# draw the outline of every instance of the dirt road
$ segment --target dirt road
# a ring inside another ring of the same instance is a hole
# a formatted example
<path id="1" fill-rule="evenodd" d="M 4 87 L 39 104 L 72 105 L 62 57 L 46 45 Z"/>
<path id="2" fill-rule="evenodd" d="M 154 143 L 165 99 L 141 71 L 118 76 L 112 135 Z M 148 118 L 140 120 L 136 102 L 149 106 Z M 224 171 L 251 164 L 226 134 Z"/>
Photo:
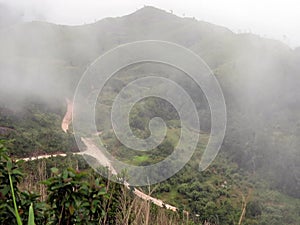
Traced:
<path id="1" fill-rule="evenodd" d="M 93 143 L 92 138 L 84 138 L 82 137 L 81 139 L 83 143 L 84 143 L 86 147 L 85 151 L 78 153 L 74 153 L 77 154 L 83 155 L 84 154 L 89 155 L 98 160 L 99 163 L 105 167 L 108 167 L 112 174 L 117 174 L 116 170 L 113 167 L 109 159 L 106 157 L 95 143 Z M 168 209 L 173 211 L 177 211 L 177 207 L 164 203 L 162 200 L 151 197 L 151 196 L 144 193 L 136 188 L 134 188 L 133 191 L 134 194 L 142 199 L 147 201 L 151 201 L 154 204 L 160 207 L 164 207 Z M 61 126 L 64 132 L 68 132 L 67 131 L 72 120 L 72 114 L 73 106 L 72 102 L 68 99 L 66 99 L 67 103 L 67 111 L 63 119 L 62 124 Z M 126 182 L 124 184 L 129 190 L 130 188 L 130 184 Z M 47 158 L 52 156 L 40 156 L 40 158 Z M 63 156 L 66 154 L 59 154 L 57 155 L 52 155 L 55 156 Z"/>
<path id="2" fill-rule="evenodd" d="M 67 106 L 67 110 L 62 122 L 61 127 L 64 132 L 67 132 L 69 128 L 70 123 L 71 125 L 72 117 L 73 103 L 67 98 L 66 97 Z"/>

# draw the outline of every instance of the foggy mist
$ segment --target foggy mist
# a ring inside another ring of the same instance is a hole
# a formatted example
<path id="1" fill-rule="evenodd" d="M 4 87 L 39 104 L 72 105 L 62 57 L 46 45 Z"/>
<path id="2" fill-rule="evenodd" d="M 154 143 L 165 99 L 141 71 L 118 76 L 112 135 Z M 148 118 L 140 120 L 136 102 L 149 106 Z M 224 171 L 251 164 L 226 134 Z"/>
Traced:
<path id="1" fill-rule="evenodd" d="M 221 11 L 217 20 L 209 12 L 202 16 L 190 7 L 190 11 L 183 17 L 180 3 L 172 7 L 165 3 L 161 3 L 164 10 L 149 6 L 143 7 L 138 5 L 148 1 L 132 3 L 122 9 L 122 4 L 108 12 L 104 12 L 108 6 L 103 7 L 101 12 L 91 11 L 90 17 L 83 17 L 86 21 L 81 20 L 74 10 L 81 5 L 75 2 L 67 17 L 62 16 L 63 9 L 55 11 L 53 6 L 58 1 L 37 4 L 35 0 L 27 4 L 14 1 L 9 3 L 0 1 L 0 128 L 13 129 L 19 132 L 29 131 L 21 137 L 32 142 L 47 137 L 47 141 L 56 140 L 71 151 L 77 148 L 71 131 L 65 134 L 58 130 L 66 110 L 70 111 L 72 107 L 66 105 L 66 99 L 73 99 L 76 89 L 83 74 L 99 56 L 120 45 L 140 40 L 160 40 L 178 44 L 196 53 L 209 66 L 219 83 L 224 95 L 227 113 L 227 127 L 224 141 L 221 147 L 221 156 L 233 163 L 239 169 L 228 169 L 229 176 L 238 177 L 238 173 L 243 176 L 253 189 L 266 185 L 271 190 L 299 200 L 300 196 L 300 104 L 299 80 L 300 68 L 300 49 L 294 47 L 299 45 L 300 30 L 294 31 L 295 27 L 299 27 L 300 18 L 286 16 L 279 28 L 286 24 L 292 22 L 282 33 L 289 32 L 296 36 L 281 39 L 281 31 L 266 31 L 268 39 L 260 32 L 274 22 L 271 17 L 259 18 L 265 20 L 265 25 L 255 27 L 256 32 L 237 32 L 244 24 L 233 23 L 228 27 L 233 18 L 216 25 L 209 22 L 220 21 L 223 15 Z M 167 67 L 146 65 L 135 65 L 129 69 L 116 73 L 111 81 L 107 81 L 107 88 L 101 93 L 103 97 L 94 105 L 97 117 L 94 122 L 102 129 L 95 130 L 109 140 L 105 145 L 114 147 L 112 151 L 121 159 L 128 151 L 118 152 L 121 145 L 111 133 L 110 115 L 113 99 L 119 91 L 133 80 L 157 72 L 168 78 L 172 79 L 186 89 L 197 107 L 201 128 L 201 135 L 210 133 L 211 114 L 209 104 L 203 92 L 198 90 L 197 84 L 189 78 L 185 78 L 186 74 Z M 133 132 L 143 138 L 148 137 L 150 132 L 146 124 L 154 117 L 162 116 L 177 136 L 178 115 L 174 113 L 174 107 L 163 102 L 149 99 L 150 106 L 144 106 L 142 102 L 134 111 L 129 123 L 134 127 Z M 60 152 L 62 147 L 45 146 L 37 141 L 36 148 L 47 153 L 47 148 Z M 50 127 L 48 131 L 39 136 L 39 118 L 42 122 L 41 129 Z M 24 154 L 19 154 L 23 157 L 32 150 L 24 143 Z M 233 177 L 231 186 L 244 184 Z M 212 165 L 210 175 L 217 173 L 219 167 Z M 92 93 L 97 85 L 93 84 L 86 88 Z M 198 4 L 204 8 L 211 8 L 203 2 Z M 255 199 L 259 199 L 259 191 L 254 193 Z M 240 19 L 250 23 L 249 17 Z M 158 146 L 157 156 L 163 152 Z M 222 175 L 222 182 L 228 178 Z M 138 110 L 147 109 L 143 114 Z M 281 7 L 276 4 L 276 11 Z M 205 17 L 211 19 L 207 23 Z M 176 193 L 181 193 L 179 187 Z M 171 186 L 175 184 L 171 179 Z M 72 4 L 66 0 L 67 5 Z M 94 9 L 99 9 L 97 4 Z M 12 147 L 12 152 L 17 148 Z M 148 161 L 143 163 L 148 166 Z"/>

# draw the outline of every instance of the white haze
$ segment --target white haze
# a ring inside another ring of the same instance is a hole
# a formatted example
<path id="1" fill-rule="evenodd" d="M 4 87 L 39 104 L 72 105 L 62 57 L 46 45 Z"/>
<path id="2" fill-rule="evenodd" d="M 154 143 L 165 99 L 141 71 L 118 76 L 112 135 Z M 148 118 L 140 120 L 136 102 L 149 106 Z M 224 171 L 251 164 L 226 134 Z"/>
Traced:
<path id="1" fill-rule="evenodd" d="M 182 17 L 192 17 L 226 27 L 236 32 L 240 32 L 245 33 L 249 32 L 257 34 L 264 37 L 280 40 L 292 47 L 300 46 L 300 2 L 296 0 L 275 1 L 269 0 L 193 0 L 178 1 L 170 0 L 132 0 L 128 1 L 120 0 L 56 0 L 0 0 L 0 3 L 4 3 L 22 15 L 23 21 L 40 20 L 58 24 L 75 25 L 87 23 L 92 23 L 103 18 L 121 16 L 131 13 L 145 5 L 149 5 L 166 10 Z"/>
<path id="2" fill-rule="evenodd" d="M 57 97 L 61 100 L 67 97 L 72 97 L 76 85 L 86 66 L 102 53 L 118 44 L 144 37 L 168 37 L 180 44 L 189 43 L 197 50 L 207 50 L 206 59 L 211 60 L 212 68 L 221 75 L 219 79 L 225 95 L 228 112 L 227 134 L 224 143 L 225 148 L 241 160 L 239 152 L 245 152 L 245 159 L 239 161 L 255 172 L 257 168 L 267 165 L 266 173 L 282 187 L 289 187 L 289 193 L 300 197 L 299 149 L 300 123 L 299 91 L 300 81 L 300 50 L 292 51 L 279 43 L 258 38 L 253 35 L 233 35 L 224 29 L 215 29 L 217 39 L 210 35 L 210 30 L 206 30 L 207 26 L 199 26 L 202 30 L 192 29 L 180 30 L 174 36 L 166 24 L 176 28 L 178 19 L 166 13 L 161 18 L 172 18 L 161 24 L 155 23 L 157 30 L 152 30 L 139 21 L 141 17 L 151 22 L 147 16 L 136 15 L 130 19 L 114 20 L 115 26 L 111 23 L 106 27 L 101 22 L 102 30 L 94 26 L 71 27 L 53 26 L 43 23 L 34 23 L 12 29 L 7 32 L 2 27 L 23 21 L 40 20 L 58 24 L 74 25 L 94 22 L 106 17 L 114 17 L 129 14 L 146 5 L 152 5 L 180 16 L 192 17 L 227 27 L 236 32 L 250 32 L 284 41 L 292 47 L 300 46 L 300 2 L 289 0 L 284 1 L 256 0 L 249 1 L 237 0 L 222 0 L 151 1 L 133 0 L 129 1 L 103 0 L 0 0 L 0 100 L 6 104 L 19 105 L 9 99 L 13 97 L 21 101 L 27 97 L 35 96 L 48 98 Z M 125 30 L 125 36 L 121 27 L 132 25 L 132 29 Z M 183 20 L 189 23 L 195 20 Z M 107 35 L 103 35 L 102 31 L 107 31 Z"/>

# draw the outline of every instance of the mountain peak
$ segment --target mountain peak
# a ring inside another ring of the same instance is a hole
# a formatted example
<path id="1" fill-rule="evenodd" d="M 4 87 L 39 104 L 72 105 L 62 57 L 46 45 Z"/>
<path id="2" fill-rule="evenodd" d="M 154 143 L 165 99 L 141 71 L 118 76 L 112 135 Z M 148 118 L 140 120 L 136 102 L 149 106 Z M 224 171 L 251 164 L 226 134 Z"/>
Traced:
<path id="1" fill-rule="evenodd" d="M 140 16 L 148 18 L 149 17 L 159 17 L 176 16 L 164 10 L 157 8 L 156 8 L 152 6 L 144 6 L 144 7 L 140 9 L 129 15 L 130 16 Z"/>
<path id="2" fill-rule="evenodd" d="M 146 6 L 145 4 L 145 6 L 137 10 L 135 13 L 141 12 L 146 13 L 144 12 L 159 13 L 167 13 L 167 12 L 161 9 L 151 6 Z"/>

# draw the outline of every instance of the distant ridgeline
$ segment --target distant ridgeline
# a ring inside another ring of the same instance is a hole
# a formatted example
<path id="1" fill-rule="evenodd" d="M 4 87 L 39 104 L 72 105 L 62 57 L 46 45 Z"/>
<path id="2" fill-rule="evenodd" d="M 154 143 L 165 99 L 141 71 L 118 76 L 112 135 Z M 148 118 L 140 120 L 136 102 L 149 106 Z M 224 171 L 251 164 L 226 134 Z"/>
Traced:
<path id="1" fill-rule="evenodd" d="M 269 185 L 294 197 L 300 198 L 300 138 L 300 119 L 299 91 L 300 58 L 299 49 L 293 50 L 279 41 L 265 39 L 252 34 L 235 34 L 226 28 L 189 18 L 182 18 L 152 7 L 146 7 L 125 17 L 103 19 L 93 24 L 72 27 L 39 22 L 19 24 L 0 30 L 0 88 L 1 92 L 0 107 L 0 138 L 14 139 L 8 147 L 11 154 L 23 156 L 48 152 L 61 152 L 78 151 L 72 133 L 64 133 L 61 129 L 61 122 L 66 111 L 65 98 L 72 99 L 76 86 L 82 74 L 90 63 L 101 54 L 121 44 L 137 40 L 156 39 L 178 43 L 192 50 L 204 59 L 213 71 L 222 87 L 227 105 L 228 119 L 226 136 L 221 150 L 227 158 L 252 175 L 264 177 Z M 96 107 L 96 122 L 99 130 L 103 130 L 103 138 L 113 154 L 125 160 L 127 157 L 112 133 L 109 115 L 113 99 L 126 84 L 137 77 L 158 73 L 163 76 L 172 78 L 184 87 L 196 103 L 201 120 L 201 129 L 206 132 L 210 132 L 210 113 L 206 98 L 199 90 L 196 84 L 180 71 L 171 67 L 144 63 L 132 66 L 117 73 L 107 84 Z M 155 159 L 148 155 L 137 155 L 133 152 L 127 153 L 132 157 L 135 164 L 148 164 L 161 159 L 172 152 L 172 148 L 177 142 L 177 132 L 180 127 L 175 109 L 165 101 L 150 98 L 134 107 L 129 121 L 136 135 L 145 138 L 149 133 L 147 126 L 150 118 L 161 115 L 169 127 L 168 139 L 154 151 L 156 155 Z M 167 112 L 158 110 L 162 104 Z M 99 116 L 108 118 L 99 120 Z"/>

